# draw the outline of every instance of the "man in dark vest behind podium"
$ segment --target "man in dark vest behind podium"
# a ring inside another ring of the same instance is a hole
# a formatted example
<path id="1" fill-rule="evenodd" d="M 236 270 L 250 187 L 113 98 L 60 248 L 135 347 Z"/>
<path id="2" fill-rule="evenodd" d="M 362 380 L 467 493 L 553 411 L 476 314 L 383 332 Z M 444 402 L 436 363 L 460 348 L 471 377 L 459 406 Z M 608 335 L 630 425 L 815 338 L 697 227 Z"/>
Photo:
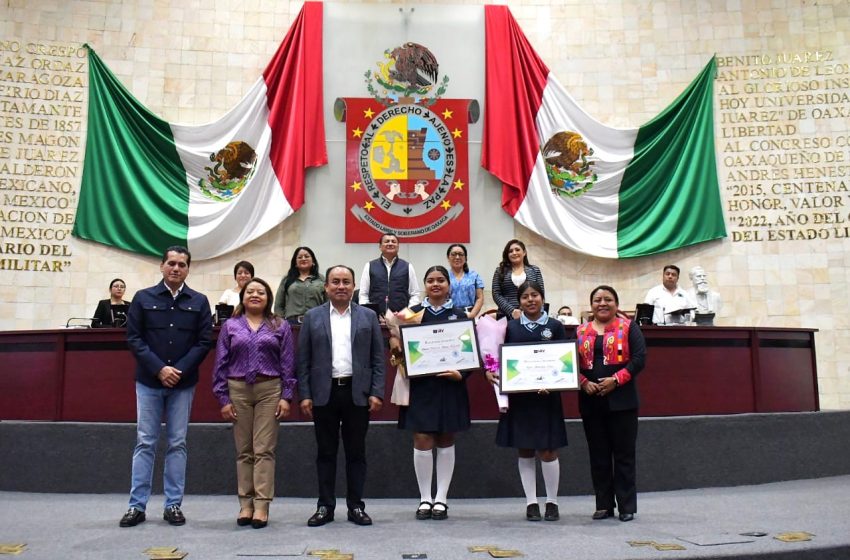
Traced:
<path id="1" fill-rule="evenodd" d="M 399 245 L 398 237 L 392 233 L 384 233 L 380 239 L 379 246 L 381 253 L 380 257 L 367 263 L 361 275 L 359 301 L 360 305 L 371 304 L 377 305 L 379 318 L 383 316 L 387 308 L 396 312 L 420 302 L 418 283 L 415 271 L 412 264 L 398 257 Z"/>

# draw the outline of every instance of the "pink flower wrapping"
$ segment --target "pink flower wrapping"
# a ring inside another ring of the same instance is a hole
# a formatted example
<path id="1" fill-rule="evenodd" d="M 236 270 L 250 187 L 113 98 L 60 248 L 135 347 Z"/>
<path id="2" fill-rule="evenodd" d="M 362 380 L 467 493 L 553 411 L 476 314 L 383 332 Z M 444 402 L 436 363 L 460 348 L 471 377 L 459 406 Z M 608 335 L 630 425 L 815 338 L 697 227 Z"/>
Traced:
<path id="1" fill-rule="evenodd" d="M 499 355 L 499 347 L 504 343 L 507 327 L 507 318 L 496 320 L 487 314 L 478 319 L 476 326 L 479 348 L 482 358 L 486 363 L 488 353 L 491 357 L 495 357 Z"/>
<path id="2" fill-rule="evenodd" d="M 507 327 L 507 318 L 497 320 L 487 314 L 478 319 L 476 326 L 480 353 L 484 362 L 484 366 L 486 370 L 492 373 L 498 373 L 500 370 L 500 363 L 498 359 L 500 346 L 504 343 Z M 495 395 L 500 412 L 506 412 L 508 409 L 508 396 L 500 393 L 498 385 L 493 385 Z"/>

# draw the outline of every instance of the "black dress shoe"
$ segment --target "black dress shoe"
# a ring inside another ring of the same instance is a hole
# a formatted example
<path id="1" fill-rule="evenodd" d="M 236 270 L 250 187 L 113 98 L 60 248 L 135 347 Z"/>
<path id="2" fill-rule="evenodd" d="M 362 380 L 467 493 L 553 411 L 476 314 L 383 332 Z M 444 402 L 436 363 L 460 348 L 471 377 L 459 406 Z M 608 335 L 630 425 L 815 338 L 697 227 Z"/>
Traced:
<path id="1" fill-rule="evenodd" d="M 622 522 L 626 522 L 631 521 L 635 518 L 633 513 L 620 513 L 619 516 L 619 520 Z"/>
<path id="2" fill-rule="evenodd" d="M 544 521 L 557 521 L 559 518 L 559 509 L 558 504 L 549 502 L 548 501 L 545 505 Z"/>
<path id="3" fill-rule="evenodd" d="M 316 527 L 321 526 L 334 520 L 334 511 L 325 506 L 319 506 L 316 511 L 308 520 L 307 525 L 310 527 Z"/>
<path id="4" fill-rule="evenodd" d="M 592 520 L 601 520 L 613 517 L 614 513 L 613 510 L 607 510 L 601 509 L 595 511 L 592 516 Z"/>
<path id="5" fill-rule="evenodd" d="M 240 526 L 246 526 L 250 525 L 252 521 L 252 517 L 238 517 L 236 521 L 237 525 Z"/>
<path id="6" fill-rule="evenodd" d="M 360 526 L 365 526 L 372 525 L 372 521 L 368 514 L 361 508 L 356 508 L 349 510 L 347 516 L 348 520 Z"/>
<path id="7" fill-rule="evenodd" d="M 181 526 L 185 524 L 186 520 L 184 515 L 178 505 L 173 505 L 165 508 L 163 515 L 163 519 L 172 525 L 177 526 Z"/>
<path id="8" fill-rule="evenodd" d="M 539 506 L 537 503 L 527 505 L 526 513 L 526 517 L 528 521 L 539 521 L 542 519 Z"/>
<path id="9" fill-rule="evenodd" d="M 252 528 L 256 529 L 260 529 L 266 527 L 268 524 L 268 520 L 252 519 L 250 525 L 251 523 Z"/>
<path id="10" fill-rule="evenodd" d="M 445 503 L 441 502 L 435 502 L 431 512 L 431 518 L 434 520 L 444 520 L 448 518 L 448 514 L 447 513 L 448 507 Z M 442 506 L 439 508 L 435 507 L 437 506 Z"/>
<path id="11" fill-rule="evenodd" d="M 120 527 L 132 527 L 146 520 L 146 516 L 145 512 L 135 508 L 130 508 L 123 516 L 120 521 L 119 524 Z"/>
<path id="12" fill-rule="evenodd" d="M 432 504 L 426 501 L 422 501 L 416 511 L 415 519 L 419 520 L 426 520 L 432 518 Z"/>

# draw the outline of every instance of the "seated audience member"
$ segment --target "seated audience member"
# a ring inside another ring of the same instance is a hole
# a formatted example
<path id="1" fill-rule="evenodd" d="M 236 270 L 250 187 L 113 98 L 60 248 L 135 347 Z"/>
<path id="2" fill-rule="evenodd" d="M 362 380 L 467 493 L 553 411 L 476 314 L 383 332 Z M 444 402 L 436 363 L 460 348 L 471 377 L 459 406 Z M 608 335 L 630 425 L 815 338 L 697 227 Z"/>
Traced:
<path id="1" fill-rule="evenodd" d="M 571 308 L 568 306 L 563 306 L 558 309 L 556 319 L 561 323 L 566 326 L 579 325 L 580 321 L 575 317 L 573 315 Z"/>
<path id="2" fill-rule="evenodd" d="M 301 324 L 304 314 L 309 310 L 326 302 L 326 295 L 323 276 L 319 272 L 319 266 L 314 253 L 310 247 L 297 247 L 292 256 L 289 270 L 286 275 L 281 281 L 276 294 L 274 309 L 277 315 L 286 318 L 291 324 Z"/>
<path id="3" fill-rule="evenodd" d="M 228 305 L 234 308 L 240 304 L 239 296 L 242 289 L 254 275 L 254 267 L 249 261 L 239 261 L 234 267 L 234 278 L 236 281 L 236 289 L 226 289 L 219 298 L 219 303 Z"/>
<path id="4" fill-rule="evenodd" d="M 116 326 L 119 327 L 125 326 L 126 320 L 126 313 L 117 314 L 113 313 L 112 305 L 129 305 L 130 302 L 123 299 L 126 288 L 125 282 L 119 278 L 115 278 L 110 283 L 110 297 L 99 302 L 93 317 L 91 328 L 108 328 Z"/>
<path id="5" fill-rule="evenodd" d="M 722 301 L 719 293 L 710 289 L 707 278 L 707 274 L 701 266 L 695 266 L 690 270 L 689 274 L 693 287 L 687 292 L 696 307 L 696 313 L 701 314 L 714 313 L 718 313 L 722 306 Z"/>
<path id="6" fill-rule="evenodd" d="M 653 323 L 657 325 L 685 324 L 690 321 L 690 312 L 678 312 L 696 307 L 685 290 L 681 289 L 678 284 L 680 269 L 673 264 L 664 266 L 662 278 L 662 284 L 656 286 L 649 290 L 645 299 L 645 303 L 654 305 Z"/>

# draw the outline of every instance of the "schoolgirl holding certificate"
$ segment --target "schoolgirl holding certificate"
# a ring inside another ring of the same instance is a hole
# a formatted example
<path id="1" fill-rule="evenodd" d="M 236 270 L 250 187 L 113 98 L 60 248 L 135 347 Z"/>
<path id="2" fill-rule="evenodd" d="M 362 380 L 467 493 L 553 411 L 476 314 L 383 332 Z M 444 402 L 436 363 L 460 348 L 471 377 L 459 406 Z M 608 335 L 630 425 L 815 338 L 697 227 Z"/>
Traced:
<path id="1" fill-rule="evenodd" d="M 557 499 L 560 469 L 557 449 L 567 445 L 567 439 L 560 393 L 543 390 L 536 392 L 508 394 L 508 410 L 500 415 L 496 440 L 497 446 L 517 448 L 519 473 L 527 502 L 526 517 L 528 521 L 555 521 L 560 518 Z M 519 318 L 508 322 L 505 343 L 541 342 L 567 339 L 564 326 L 557 320 L 548 316 L 544 309 L 544 288 L 536 282 L 528 281 L 519 286 L 517 294 L 521 312 Z M 540 460 L 546 493 L 545 513 L 542 517 L 537 499 L 535 454 Z M 499 384 L 499 375 L 488 370 L 486 374 L 490 383 Z"/>
<path id="2" fill-rule="evenodd" d="M 452 478 L 455 462 L 455 433 L 469 429 L 471 423 L 466 379 L 470 373 L 451 370 L 431 376 L 410 377 L 409 405 L 400 407 L 398 424 L 399 428 L 413 431 L 414 450 L 413 455 L 414 467 L 420 492 L 420 504 L 416 512 L 416 520 L 445 520 L 448 516 L 447 495 Z M 414 313 L 424 310 L 421 324 L 467 319 L 463 308 L 454 308 L 450 296 L 450 278 L 447 269 L 442 266 L 432 266 L 425 274 L 425 291 L 427 296 L 422 303 L 411 308 Z M 432 480 L 434 476 L 434 451 L 436 447 L 436 495 L 432 496 Z"/>

